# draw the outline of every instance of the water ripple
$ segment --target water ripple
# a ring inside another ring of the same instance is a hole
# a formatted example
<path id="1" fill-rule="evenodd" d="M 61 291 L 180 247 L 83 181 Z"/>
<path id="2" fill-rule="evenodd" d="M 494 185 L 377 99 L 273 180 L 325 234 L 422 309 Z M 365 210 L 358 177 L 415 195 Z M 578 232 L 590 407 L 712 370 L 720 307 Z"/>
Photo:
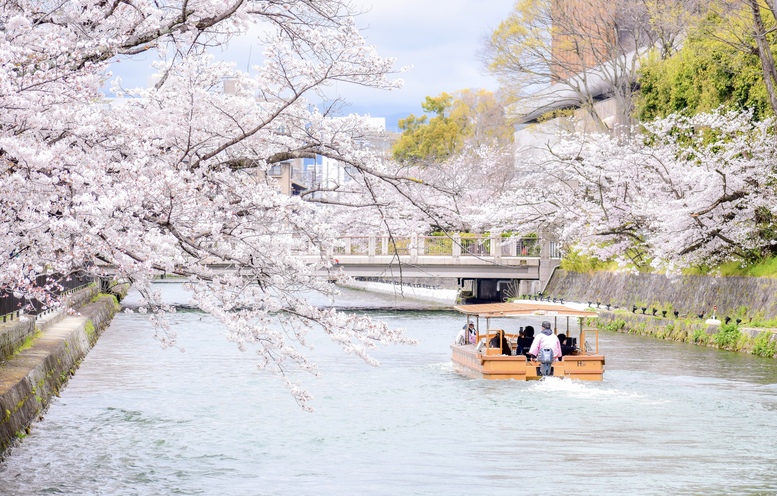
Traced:
<path id="1" fill-rule="evenodd" d="M 420 340 L 418 347 L 386 347 L 375 352 L 382 365 L 376 369 L 342 353 L 324 337 L 312 337 L 323 376 L 317 380 L 299 374 L 314 395 L 315 414 L 302 413 L 275 378 L 257 373 L 251 353 L 241 353 L 222 339 L 219 324 L 196 313 L 178 313 L 173 322 L 186 353 L 159 349 L 143 316 L 119 314 L 31 435 L 0 465 L 0 494 L 153 495 L 419 494 L 426 495 L 513 494 L 548 489 L 564 494 L 773 494 L 777 485 L 777 444 L 770 436 L 777 404 L 777 369 L 773 361 L 620 334 L 604 334 L 600 343 L 608 359 L 603 383 L 551 378 L 537 382 L 476 380 L 457 374 L 451 365 L 448 345 L 461 325 L 460 315 L 437 312 L 383 313 L 386 319 Z"/>

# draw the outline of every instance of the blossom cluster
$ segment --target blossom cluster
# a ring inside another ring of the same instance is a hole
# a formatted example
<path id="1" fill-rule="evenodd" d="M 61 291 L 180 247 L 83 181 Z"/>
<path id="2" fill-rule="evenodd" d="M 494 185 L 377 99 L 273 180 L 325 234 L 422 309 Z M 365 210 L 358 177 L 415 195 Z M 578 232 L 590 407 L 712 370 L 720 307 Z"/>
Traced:
<path id="1" fill-rule="evenodd" d="M 633 132 L 616 135 L 608 133 L 568 134 L 544 151 L 516 160 L 517 174 L 512 190 L 495 198 L 486 209 L 473 214 L 474 222 L 527 232 L 547 233 L 566 245 L 603 259 L 615 259 L 632 266 L 649 264 L 656 268 L 673 271 L 683 267 L 715 264 L 734 259 L 745 260 L 753 253 L 773 252 L 773 228 L 777 213 L 776 180 L 777 144 L 774 119 L 754 121 L 748 112 L 717 113 L 684 117 L 676 115 L 644 124 Z"/>
<path id="2" fill-rule="evenodd" d="M 40 274 L 91 275 L 132 282 L 145 298 L 144 310 L 155 318 L 163 344 L 175 345 L 175 335 L 166 330 L 163 314 L 170 310 L 150 283 L 160 274 L 184 276 L 196 304 L 222 321 L 230 340 L 257 350 L 261 367 L 283 375 L 290 390 L 304 408 L 310 399 L 293 377 L 294 370 L 316 370 L 305 358 L 306 334 L 311 327 L 320 328 L 346 351 L 374 363 L 368 352 L 378 343 L 413 343 L 404 334 L 372 319 L 319 309 L 307 301 L 311 290 L 333 296 L 336 287 L 316 275 L 322 268 L 339 277 L 325 255 L 312 265 L 298 254 L 326 253 L 338 236 L 333 210 L 346 206 L 319 204 L 284 195 L 267 172 L 274 165 L 293 158 L 324 156 L 348 165 L 361 179 L 352 186 L 361 199 L 353 208 L 370 207 L 385 212 L 392 210 L 381 195 L 413 183 L 361 147 L 358 140 L 371 130 L 363 118 L 353 116 L 333 120 L 328 113 L 340 103 L 325 93 L 345 82 L 387 90 L 400 88 L 393 60 L 381 58 L 359 33 L 350 3 L 344 0 L 289 1 L 261 0 L 187 0 L 160 2 L 109 2 L 82 0 L 71 2 L 10 2 L 0 11 L 0 229 L 0 289 L 41 298 L 34 282 Z M 118 77 L 110 82 L 116 100 L 109 102 L 100 91 L 110 79 L 110 65 L 121 58 L 143 53 L 152 57 L 160 78 L 152 88 L 125 88 Z M 255 42 L 263 48 L 262 62 L 247 73 L 214 58 L 210 50 L 248 33 L 259 33 Z M 230 80 L 235 91 L 223 91 L 224 80 Z"/>

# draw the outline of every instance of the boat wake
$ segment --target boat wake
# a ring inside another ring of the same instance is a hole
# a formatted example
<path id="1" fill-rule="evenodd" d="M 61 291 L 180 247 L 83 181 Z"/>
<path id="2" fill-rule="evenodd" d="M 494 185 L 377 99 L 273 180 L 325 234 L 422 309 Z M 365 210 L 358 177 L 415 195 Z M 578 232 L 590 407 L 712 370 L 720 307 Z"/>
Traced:
<path id="1" fill-rule="evenodd" d="M 606 399 L 611 398 L 621 400 L 625 399 L 630 400 L 643 398 L 643 395 L 612 388 L 600 382 L 592 382 L 556 377 L 548 377 L 539 381 L 532 381 L 529 387 L 529 391 L 553 394 L 557 395 L 561 393 L 571 397 L 591 399 Z"/>

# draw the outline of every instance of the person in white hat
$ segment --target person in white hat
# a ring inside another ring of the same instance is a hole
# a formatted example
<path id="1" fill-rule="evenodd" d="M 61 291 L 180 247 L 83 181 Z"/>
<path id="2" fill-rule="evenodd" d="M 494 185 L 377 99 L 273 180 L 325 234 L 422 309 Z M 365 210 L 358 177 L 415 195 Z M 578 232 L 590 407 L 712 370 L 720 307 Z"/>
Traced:
<path id="1" fill-rule="evenodd" d="M 470 344 L 475 344 L 477 332 L 475 328 L 474 322 L 470 319 L 467 324 L 464 325 L 454 341 L 454 344 L 458 345 L 462 345 L 468 342 Z"/>

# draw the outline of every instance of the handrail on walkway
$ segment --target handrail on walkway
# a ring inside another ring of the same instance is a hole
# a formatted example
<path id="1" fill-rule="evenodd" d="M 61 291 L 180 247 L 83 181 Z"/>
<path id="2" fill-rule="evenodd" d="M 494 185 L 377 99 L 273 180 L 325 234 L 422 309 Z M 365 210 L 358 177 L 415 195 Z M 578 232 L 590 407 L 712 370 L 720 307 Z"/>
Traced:
<path id="1" fill-rule="evenodd" d="M 339 256 L 357 255 L 365 256 L 388 255 L 431 256 L 459 257 L 464 256 L 515 257 L 541 257 L 543 240 L 535 237 L 503 237 L 499 235 L 464 235 L 454 234 L 449 236 L 428 236 L 420 235 L 398 236 L 379 235 L 359 236 L 344 236 L 340 238 L 340 244 L 331 249 L 330 256 Z M 549 246 L 549 258 L 560 258 L 558 244 L 551 242 Z"/>
<path id="2" fill-rule="evenodd" d="M 22 313 L 30 315 L 41 315 L 53 309 L 46 304 L 36 299 L 32 299 L 23 297 L 18 297 L 12 292 L 4 290 L 0 290 L 0 321 L 5 322 L 9 320 L 13 321 L 14 317 L 19 318 Z M 47 287 L 46 291 L 53 296 L 63 296 L 79 290 L 94 283 L 93 277 L 83 277 L 75 276 L 63 277 L 49 274 L 37 276 L 35 285 L 39 287 Z"/>

